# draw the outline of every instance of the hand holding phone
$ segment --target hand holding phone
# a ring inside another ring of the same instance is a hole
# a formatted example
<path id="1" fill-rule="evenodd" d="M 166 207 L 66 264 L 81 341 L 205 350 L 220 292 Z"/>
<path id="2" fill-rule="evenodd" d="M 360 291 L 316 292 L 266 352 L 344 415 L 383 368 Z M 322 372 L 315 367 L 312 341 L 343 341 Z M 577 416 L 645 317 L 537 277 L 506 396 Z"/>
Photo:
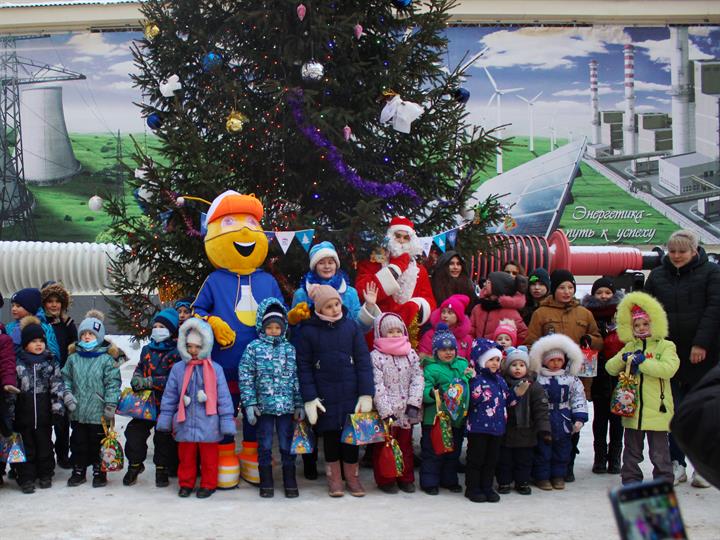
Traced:
<path id="1" fill-rule="evenodd" d="M 626 485 L 610 492 L 610 497 L 622 540 L 643 540 L 647 538 L 655 538 L 687 540 L 684 524 L 680 512 L 677 498 L 674 492 L 672 483 L 661 480 Z"/>

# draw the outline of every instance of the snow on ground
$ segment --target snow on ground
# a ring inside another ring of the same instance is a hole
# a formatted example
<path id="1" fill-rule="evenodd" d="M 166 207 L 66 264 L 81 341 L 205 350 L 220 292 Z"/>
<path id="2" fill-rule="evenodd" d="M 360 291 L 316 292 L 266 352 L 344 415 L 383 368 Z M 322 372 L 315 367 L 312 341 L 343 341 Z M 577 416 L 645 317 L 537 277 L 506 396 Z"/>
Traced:
<path id="1" fill-rule="evenodd" d="M 330 499 L 326 493 L 324 478 L 311 482 L 303 479 L 300 464 L 298 474 L 301 497 L 290 501 L 283 497 L 278 469 L 276 473 L 276 494 L 274 499 L 260 499 L 255 488 L 243 482 L 237 490 L 217 492 L 207 500 L 177 498 L 177 486 L 161 489 L 155 487 L 151 447 L 145 470 L 134 487 L 122 486 L 122 473 L 110 473 L 107 488 L 93 489 L 89 483 L 76 488 L 65 487 L 69 471 L 57 469 L 53 489 L 36 491 L 35 495 L 23 495 L 11 480 L 0 488 L 0 538 L 47 539 L 106 539 L 153 538 L 190 539 L 319 538 L 347 539 L 368 538 L 424 539 L 435 538 L 501 538 L 606 540 L 618 537 L 607 491 L 619 484 L 619 476 L 592 475 L 592 438 L 589 424 L 583 430 L 576 468 L 577 482 L 568 485 L 565 491 L 543 492 L 534 488 L 532 496 L 504 495 L 498 504 L 473 504 L 461 495 L 444 491 L 433 497 L 423 493 L 386 495 L 374 486 L 371 469 L 362 469 L 362 479 L 368 492 L 365 498 Z M 688 482 L 677 489 L 689 538 L 696 540 L 717 540 L 720 536 L 720 490 L 691 488 Z M 127 338 L 115 338 L 115 342 L 126 350 L 131 359 L 122 369 L 123 381 L 127 385 L 140 351 L 128 345 Z M 118 417 L 118 428 L 122 432 L 127 419 Z M 648 478 L 651 468 L 647 458 L 643 468 Z"/>

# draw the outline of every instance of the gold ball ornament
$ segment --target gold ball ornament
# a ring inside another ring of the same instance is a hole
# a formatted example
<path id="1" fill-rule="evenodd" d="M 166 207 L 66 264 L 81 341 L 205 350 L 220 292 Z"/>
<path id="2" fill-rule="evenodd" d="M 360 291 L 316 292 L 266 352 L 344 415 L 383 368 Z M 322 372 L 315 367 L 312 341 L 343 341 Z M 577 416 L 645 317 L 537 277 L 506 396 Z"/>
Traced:
<path id="1" fill-rule="evenodd" d="M 249 120 L 247 116 L 240 112 L 236 111 L 232 111 L 228 116 L 226 122 L 226 130 L 231 133 L 238 133 L 242 131 L 246 122 Z"/>
<path id="2" fill-rule="evenodd" d="M 160 33 L 160 29 L 158 25 L 151 22 L 145 24 L 144 30 L 144 34 L 147 39 L 151 40 L 157 37 Z"/>

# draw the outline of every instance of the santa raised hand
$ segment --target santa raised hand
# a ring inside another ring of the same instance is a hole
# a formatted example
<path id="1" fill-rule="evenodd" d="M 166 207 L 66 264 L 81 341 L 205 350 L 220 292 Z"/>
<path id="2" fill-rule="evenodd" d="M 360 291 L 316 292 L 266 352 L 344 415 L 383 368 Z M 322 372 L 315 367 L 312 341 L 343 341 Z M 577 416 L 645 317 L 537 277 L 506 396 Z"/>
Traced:
<path id="1" fill-rule="evenodd" d="M 416 258 L 423 252 L 412 222 L 407 217 L 397 216 L 392 219 L 386 234 L 387 254 L 384 261 L 372 260 L 360 261 L 357 270 L 356 287 L 363 301 L 366 288 L 372 283 L 377 287 L 377 297 L 376 304 L 380 312 L 391 312 L 399 314 L 409 329 L 415 320 L 420 325 L 424 324 L 429 318 L 431 312 L 436 306 L 428 274 L 424 267 L 416 263 Z M 368 315 L 367 310 L 361 310 L 360 318 Z"/>

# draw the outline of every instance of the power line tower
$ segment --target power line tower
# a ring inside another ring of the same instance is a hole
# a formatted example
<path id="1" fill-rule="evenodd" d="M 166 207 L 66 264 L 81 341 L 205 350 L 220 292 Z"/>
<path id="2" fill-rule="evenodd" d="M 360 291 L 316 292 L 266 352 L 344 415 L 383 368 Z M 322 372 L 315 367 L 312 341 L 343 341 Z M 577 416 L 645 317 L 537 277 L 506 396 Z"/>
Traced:
<path id="1" fill-rule="evenodd" d="M 84 75 L 59 67 L 36 63 L 30 59 L 18 57 L 16 46 L 17 41 L 50 37 L 47 35 L 19 35 L 15 36 L 0 36 L 0 240 L 5 228 L 12 225 L 18 226 L 17 235 L 26 240 L 37 240 L 37 234 L 32 217 L 33 197 L 27 188 L 25 181 L 22 145 L 22 128 L 20 110 L 20 85 L 86 79 Z"/>

